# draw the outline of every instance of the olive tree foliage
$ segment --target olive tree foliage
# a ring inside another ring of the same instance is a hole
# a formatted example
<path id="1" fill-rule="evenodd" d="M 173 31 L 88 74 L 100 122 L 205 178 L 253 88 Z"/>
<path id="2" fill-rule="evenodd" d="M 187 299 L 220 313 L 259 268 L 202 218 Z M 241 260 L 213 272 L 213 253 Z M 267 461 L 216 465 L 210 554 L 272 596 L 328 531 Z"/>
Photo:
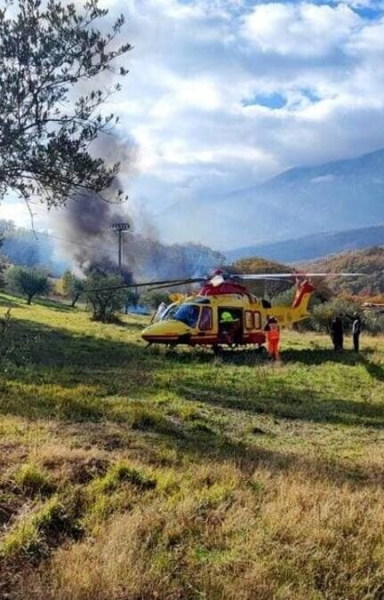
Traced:
<path id="1" fill-rule="evenodd" d="M 14 266 L 9 268 L 6 274 L 6 283 L 9 290 L 27 297 L 27 304 L 30 305 L 32 300 L 35 295 L 47 295 L 51 288 L 50 282 L 46 273 L 40 269 L 34 268 L 26 268 L 18 266 Z"/>
<path id="2" fill-rule="evenodd" d="M 331 322 L 336 316 L 340 316 L 342 319 L 345 333 L 351 334 L 352 330 L 352 325 L 355 314 L 361 318 L 363 332 L 373 335 L 383 334 L 384 330 L 384 313 L 380 310 L 363 310 L 361 302 L 357 299 L 353 299 L 340 297 L 332 300 L 320 306 L 316 306 L 313 311 L 311 319 L 309 323 L 309 327 L 317 331 L 324 332 L 329 331 Z"/>
<path id="3" fill-rule="evenodd" d="M 140 300 L 141 304 L 151 309 L 157 309 L 161 303 L 170 304 L 171 300 L 169 295 L 169 291 L 157 290 L 149 290 L 140 295 Z"/>
<path id="4" fill-rule="evenodd" d="M 123 76 L 128 72 L 124 68 L 114 66 L 116 60 L 132 48 L 129 44 L 118 45 L 116 40 L 125 20 L 121 15 L 105 36 L 96 27 L 98 21 L 106 16 L 108 11 L 100 8 L 97 0 L 88 0 L 81 11 L 76 10 L 75 4 L 51 0 L 43 5 L 41 0 L 17 0 L 7 3 L 0 11 L 0 198 L 11 190 L 27 200 L 37 194 L 48 207 L 65 203 L 68 197 L 85 189 L 98 193 L 108 188 L 119 171 L 119 163 L 109 167 L 103 159 L 92 156 L 89 150 L 90 144 L 103 132 L 108 132 L 116 121 L 113 114 L 101 115 L 101 107 L 119 86 L 105 89 L 105 74 L 112 73 Z"/>
<path id="5" fill-rule="evenodd" d="M 7 261 L 6 257 L 2 254 L 2 247 L 4 242 L 4 238 L 3 235 L 0 230 L 0 289 L 4 288 L 5 284 L 5 273 L 7 265 Z"/>
<path id="6" fill-rule="evenodd" d="M 125 289 L 116 290 L 115 288 L 123 284 L 122 278 L 116 276 L 110 276 L 94 272 L 87 277 L 85 284 L 85 296 L 88 304 L 92 312 L 92 319 L 96 321 L 109 322 L 117 321 L 116 313 L 122 310 L 126 302 L 127 294 Z"/>
<path id="7" fill-rule="evenodd" d="M 330 326 L 333 319 L 338 316 L 342 318 L 344 330 L 347 333 L 351 331 L 352 324 L 354 315 L 358 313 L 361 319 L 363 317 L 361 305 L 358 301 L 353 301 L 349 299 L 341 298 L 333 298 L 332 300 L 323 304 L 315 306 L 313 309 L 310 326 L 318 332 L 326 332 L 330 330 Z"/>
<path id="8" fill-rule="evenodd" d="M 64 295 L 71 300 L 71 305 L 73 309 L 83 293 L 85 289 L 85 280 L 78 277 L 69 271 L 66 271 L 63 275 L 62 279 L 62 283 L 63 291 Z"/>
<path id="9" fill-rule="evenodd" d="M 10 308 L 5 312 L 4 316 L 0 317 L 0 368 L 5 359 L 6 360 L 13 350 L 14 343 L 11 335 L 10 335 L 12 323 L 11 310 Z"/>

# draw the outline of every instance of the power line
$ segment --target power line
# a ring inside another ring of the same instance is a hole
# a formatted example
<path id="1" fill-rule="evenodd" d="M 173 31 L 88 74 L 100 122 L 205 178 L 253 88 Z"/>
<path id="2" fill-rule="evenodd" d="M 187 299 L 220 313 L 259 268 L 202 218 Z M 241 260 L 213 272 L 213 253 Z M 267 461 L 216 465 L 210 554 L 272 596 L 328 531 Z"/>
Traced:
<path id="1" fill-rule="evenodd" d="M 38 235 L 55 239 L 83 247 L 87 247 L 98 250 L 103 249 L 111 253 L 111 249 L 104 246 L 97 245 L 93 245 L 86 243 L 68 239 L 63 237 L 48 233 L 49 232 L 42 232 L 36 231 L 32 229 L 25 229 L 29 232 L 34 233 L 38 236 Z"/>
<path id="2" fill-rule="evenodd" d="M 86 247 L 97 250 L 103 249 L 111 255 L 111 248 L 106 246 L 98 245 L 94 245 L 69 239 L 64 237 L 51 234 L 47 232 L 36 231 L 32 229 L 27 228 L 23 228 L 24 231 L 27 231 L 36 235 L 50 238 L 54 239 L 75 245 L 81 247 Z M 169 265 L 175 265 L 181 268 L 180 262 L 174 259 L 172 260 L 168 258 L 165 262 Z M 199 265 L 204 270 L 208 270 L 214 267 L 211 265 Z"/>

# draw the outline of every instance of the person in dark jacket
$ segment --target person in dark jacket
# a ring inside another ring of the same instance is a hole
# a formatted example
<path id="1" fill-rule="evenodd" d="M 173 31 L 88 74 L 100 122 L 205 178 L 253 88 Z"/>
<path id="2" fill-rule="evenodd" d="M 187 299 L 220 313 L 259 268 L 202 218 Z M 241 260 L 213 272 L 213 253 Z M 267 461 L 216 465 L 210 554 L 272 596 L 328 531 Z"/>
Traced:
<path id="1" fill-rule="evenodd" d="M 357 354 L 359 352 L 360 344 L 360 336 L 362 328 L 362 325 L 360 316 L 356 313 L 355 312 L 352 324 L 352 330 L 353 340 L 354 350 Z"/>
<path id="2" fill-rule="evenodd" d="M 336 351 L 343 351 L 344 335 L 344 331 L 343 324 L 342 320 L 340 316 L 336 316 L 333 320 L 331 324 L 331 336 L 335 352 Z"/>

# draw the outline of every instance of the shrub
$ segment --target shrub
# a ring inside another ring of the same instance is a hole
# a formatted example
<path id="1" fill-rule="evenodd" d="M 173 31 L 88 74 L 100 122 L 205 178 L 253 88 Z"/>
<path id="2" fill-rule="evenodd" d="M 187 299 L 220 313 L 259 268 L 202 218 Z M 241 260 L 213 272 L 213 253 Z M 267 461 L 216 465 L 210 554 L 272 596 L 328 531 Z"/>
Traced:
<path id="1" fill-rule="evenodd" d="M 6 284 L 9 289 L 14 292 L 22 295 L 27 298 L 27 304 L 30 305 L 32 300 L 35 295 L 47 295 L 51 288 L 48 276 L 45 272 L 39 269 L 31 267 L 27 268 L 23 267 L 15 266 L 8 269 L 6 276 Z"/>
<path id="2" fill-rule="evenodd" d="M 122 280 L 119 276 L 108 276 L 95 272 L 88 276 L 85 283 L 85 293 L 87 301 L 92 311 L 92 317 L 94 321 L 112 322 L 117 320 L 116 313 L 122 310 L 125 304 L 126 298 L 126 289 L 114 289 L 124 284 Z"/>
<path id="3" fill-rule="evenodd" d="M 62 287 L 64 295 L 71 300 L 71 306 L 74 308 L 81 295 L 84 291 L 85 287 L 85 280 L 77 277 L 72 273 L 70 271 L 66 271 L 62 278 Z"/>
<path id="4" fill-rule="evenodd" d="M 169 292 L 160 290 L 154 290 L 148 291 L 143 293 L 140 297 L 141 304 L 151 309 L 157 309 L 161 303 L 170 304 L 171 300 L 169 294 Z"/>

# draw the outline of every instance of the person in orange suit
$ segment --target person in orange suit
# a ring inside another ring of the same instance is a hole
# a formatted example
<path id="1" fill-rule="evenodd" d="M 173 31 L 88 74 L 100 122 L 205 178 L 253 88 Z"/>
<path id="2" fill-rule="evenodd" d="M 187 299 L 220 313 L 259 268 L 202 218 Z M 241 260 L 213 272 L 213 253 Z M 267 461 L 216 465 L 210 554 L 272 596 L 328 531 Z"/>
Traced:
<path id="1" fill-rule="evenodd" d="M 269 317 L 266 325 L 264 329 L 266 333 L 269 357 L 273 360 L 277 361 L 280 360 L 280 328 L 277 321 L 275 317 Z"/>

